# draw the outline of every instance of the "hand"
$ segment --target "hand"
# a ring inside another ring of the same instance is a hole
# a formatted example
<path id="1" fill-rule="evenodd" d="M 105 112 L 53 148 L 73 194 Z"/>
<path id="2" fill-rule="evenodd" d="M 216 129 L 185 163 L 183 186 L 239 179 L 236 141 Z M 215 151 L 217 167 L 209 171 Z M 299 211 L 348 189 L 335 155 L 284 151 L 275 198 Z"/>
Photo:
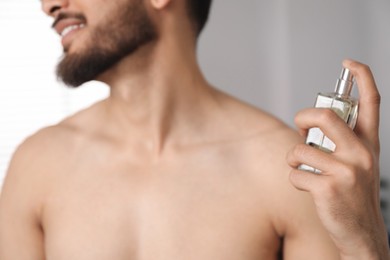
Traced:
<path id="1" fill-rule="evenodd" d="M 343 259 L 390 259 L 385 225 L 381 214 L 379 192 L 379 156 L 380 148 L 378 131 L 379 127 L 379 118 L 380 96 L 370 69 L 366 65 L 350 60 L 344 60 L 343 65 L 350 70 L 356 79 L 360 96 L 358 121 L 354 132 L 330 109 L 311 108 L 301 111 L 296 117 L 295 122 L 303 135 L 312 127 L 318 127 L 337 145 L 335 153 L 327 153 L 304 144 L 297 145 L 288 153 L 287 160 L 292 169 L 290 175 L 290 181 L 297 189 L 311 193 L 320 219 L 338 248 Z M 296 169 L 300 164 L 305 164 L 321 170 L 321 174 L 315 174 Z"/>

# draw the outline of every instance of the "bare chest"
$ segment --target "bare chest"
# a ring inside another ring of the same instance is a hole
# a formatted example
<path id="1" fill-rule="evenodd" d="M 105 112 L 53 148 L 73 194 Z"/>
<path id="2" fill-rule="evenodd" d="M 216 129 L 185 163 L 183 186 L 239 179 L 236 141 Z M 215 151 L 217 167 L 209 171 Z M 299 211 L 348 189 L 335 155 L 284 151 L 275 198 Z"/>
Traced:
<path id="1" fill-rule="evenodd" d="M 74 259 L 79 260 L 132 259 L 136 260 L 195 259 L 253 260 L 258 259 L 275 259 L 279 246 L 279 240 L 274 231 L 267 210 L 266 194 L 261 195 L 257 185 L 251 185 L 251 180 L 245 174 L 232 170 L 221 171 L 208 167 L 188 170 L 184 168 L 172 170 L 159 170 L 131 169 L 107 172 L 106 170 L 73 174 L 59 182 L 47 198 L 43 219 L 46 256 L 48 260 Z"/>

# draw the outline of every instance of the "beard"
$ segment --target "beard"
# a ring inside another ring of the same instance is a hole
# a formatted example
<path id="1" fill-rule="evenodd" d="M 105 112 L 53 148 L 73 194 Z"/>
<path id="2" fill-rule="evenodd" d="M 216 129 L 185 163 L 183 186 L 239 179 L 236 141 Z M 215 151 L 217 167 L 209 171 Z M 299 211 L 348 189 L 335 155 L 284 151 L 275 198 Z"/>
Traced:
<path id="1" fill-rule="evenodd" d="M 156 39 L 157 35 L 156 30 L 141 0 L 132 0 L 128 1 L 120 1 L 124 4 L 116 4 L 115 13 L 110 14 L 110 18 L 103 23 L 98 24 L 95 28 L 91 28 L 91 35 L 80 53 L 66 54 L 57 66 L 56 74 L 58 79 L 68 86 L 76 88 L 87 82 L 95 79 L 101 74 L 113 66 L 125 57 L 133 53 L 142 46 Z M 68 52 L 65 48 L 64 53 Z"/>

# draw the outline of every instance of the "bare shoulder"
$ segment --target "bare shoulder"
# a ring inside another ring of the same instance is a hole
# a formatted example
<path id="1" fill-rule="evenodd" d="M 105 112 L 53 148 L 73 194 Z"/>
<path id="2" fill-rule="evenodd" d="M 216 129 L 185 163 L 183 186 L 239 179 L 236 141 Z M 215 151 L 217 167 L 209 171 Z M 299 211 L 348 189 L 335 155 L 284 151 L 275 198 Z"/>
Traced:
<path id="1" fill-rule="evenodd" d="M 54 125 L 46 127 L 38 131 L 34 134 L 27 138 L 22 147 L 38 146 L 51 152 L 54 150 L 68 150 L 77 145 L 83 138 L 85 139 L 88 135 L 92 133 L 94 129 L 98 129 L 101 122 L 99 120 L 101 114 L 103 101 L 100 101 L 74 114 L 67 117 L 58 123 Z"/>
<path id="2" fill-rule="evenodd" d="M 296 145 L 304 142 L 304 137 L 300 136 L 298 132 L 271 115 L 259 109 L 231 97 L 227 96 L 226 101 L 230 110 L 231 119 L 241 126 L 241 131 L 247 133 L 248 138 L 243 138 L 235 158 L 244 158 L 246 168 L 251 174 L 251 179 L 257 186 L 258 196 L 262 196 L 266 202 L 263 206 L 270 216 L 275 231 L 280 237 L 284 237 L 284 248 L 286 256 L 292 259 L 310 259 L 313 253 L 322 257 L 317 259 L 337 259 L 335 247 L 321 223 L 317 215 L 314 203 L 309 193 L 300 191 L 293 187 L 289 180 L 290 168 L 286 160 L 287 154 Z M 304 248 L 309 244 L 313 247 L 309 250 Z"/>
<path id="3" fill-rule="evenodd" d="M 29 259 L 44 259 L 44 242 L 42 228 L 42 219 L 45 201 L 48 199 L 48 188 L 52 183 L 57 169 L 63 167 L 64 161 L 73 150 L 77 142 L 75 126 L 62 122 L 56 125 L 43 128 L 25 139 L 17 148 L 11 160 L 1 192 L 0 201 L 0 259 L 26 259 L 27 253 Z M 19 248 L 23 248 L 22 252 Z"/>
<path id="4" fill-rule="evenodd" d="M 223 93 L 220 93 L 220 97 L 223 108 L 228 113 L 230 121 L 237 127 L 235 130 L 241 136 L 241 140 L 239 148 L 240 152 L 244 152 L 246 156 L 248 165 L 252 165 L 263 178 L 279 180 L 283 179 L 288 181 L 288 174 L 290 169 L 286 161 L 287 154 L 296 144 L 304 142 L 304 137 L 300 136 L 298 132 L 268 112 Z"/>
<path id="5" fill-rule="evenodd" d="M 258 108 L 223 93 L 221 93 L 221 103 L 224 104 L 224 110 L 228 111 L 229 118 L 237 127 L 236 131 L 240 136 L 239 142 L 231 148 L 235 149 L 234 158 L 242 158 L 247 171 L 253 174 L 254 182 L 258 183 L 258 190 L 269 195 L 269 200 L 275 200 L 269 205 L 274 205 L 270 210 L 277 213 L 287 209 L 286 203 L 293 201 L 288 198 L 301 202 L 304 200 L 307 202 L 309 197 L 305 194 L 295 189 L 289 182 L 289 176 L 290 168 L 286 160 L 288 152 L 296 145 L 304 142 L 304 137 L 300 136 L 298 132 L 274 116 Z M 284 233 L 281 229 L 279 233 Z"/>
<path id="6" fill-rule="evenodd" d="M 228 115 L 231 122 L 236 126 L 237 126 L 236 131 L 244 136 L 250 136 L 254 137 L 254 142 L 258 141 L 263 143 L 268 141 L 272 143 L 272 146 L 280 148 L 288 148 L 297 143 L 302 141 L 302 137 L 296 131 L 273 115 L 261 109 L 225 93 L 217 91 L 217 99 L 221 107 Z"/>
<path id="7" fill-rule="evenodd" d="M 14 154 L 12 159 L 11 166 L 15 164 L 23 164 L 31 168 L 32 164 L 37 165 L 38 162 L 49 160 L 59 152 L 66 150 L 70 153 L 69 149 L 71 149 L 73 144 L 75 143 L 78 130 L 73 125 L 66 123 L 61 122 L 55 125 L 45 127 L 39 130 L 26 138 L 17 148 Z"/>
<path id="8" fill-rule="evenodd" d="M 14 153 L 7 173 L 6 180 L 11 175 L 19 176 L 24 179 L 34 178 L 36 180 L 38 176 L 43 174 L 52 170 L 52 166 L 58 165 L 62 165 L 72 152 L 76 151 L 82 140 L 85 136 L 85 130 L 88 128 L 84 126 L 90 122 L 80 123 L 86 121 L 95 108 L 90 107 L 71 116 L 63 120 L 56 125 L 48 126 L 39 130 L 26 138 L 17 148 Z"/>
<path id="9" fill-rule="evenodd" d="M 66 130 L 61 126 L 51 126 L 40 130 L 27 138 L 18 146 L 13 155 L 6 174 L 2 190 L 2 195 L 7 194 L 15 194 L 14 198 L 24 197 L 28 197 L 35 202 L 35 205 L 41 204 L 44 194 L 45 183 L 48 183 L 49 172 L 52 172 L 51 165 L 61 165 L 61 158 L 63 158 L 64 150 L 70 147 L 69 142 L 64 141 L 69 135 L 68 130 Z"/>
<path id="10" fill-rule="evenodd" d="M 67 172 L 66 165 L 77 156 L 76 152 L 85 138 L 83 132 L 83 125 L 76 123 L 85 118 L 85 113 L 91 113 L 87 111 L 83 111 L 68 118 L 55 125 L 49 126 L 39 130 L 28 137 L 18 146 L 13 155 L 7 171 L 4 182 L 1 188 L 0 207 L 5 214 L 9 215 L 9 212 L 25 212 L 25 216 L 39 224 L 41 217 L 41 213 L 49 190 L 52 185 L 57 182 L 60 176 Z"/>

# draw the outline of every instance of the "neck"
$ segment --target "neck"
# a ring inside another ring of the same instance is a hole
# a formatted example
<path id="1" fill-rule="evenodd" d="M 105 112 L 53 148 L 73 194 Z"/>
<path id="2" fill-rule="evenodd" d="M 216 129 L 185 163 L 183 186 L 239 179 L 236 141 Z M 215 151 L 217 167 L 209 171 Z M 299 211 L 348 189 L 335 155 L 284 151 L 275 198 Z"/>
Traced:
<path id="1" fill-rule="evenodd" d="M 173 39 L 167 39 L 158 43 L 152 43 L 139 49 L 136 53 L 124 59 L 118 64 L 99 78 L 110 86 L 110 96 L 106 102 L 110 125 L 113 131 L 121 134 L 121 138 L 126 138 L 132 142 L 137 142 L 137 146 L 141 145 L 150 152 L 160 154 L 168 143 L 183 142 L 188 141 L 188 136 L 196 136 L 195 130 L 201 125 L 208 111 L 214 104 L 210 95 L 211 89 L 206 82 L 201 73 L 196 60 L 194 43 L 185 42 Z"/>

